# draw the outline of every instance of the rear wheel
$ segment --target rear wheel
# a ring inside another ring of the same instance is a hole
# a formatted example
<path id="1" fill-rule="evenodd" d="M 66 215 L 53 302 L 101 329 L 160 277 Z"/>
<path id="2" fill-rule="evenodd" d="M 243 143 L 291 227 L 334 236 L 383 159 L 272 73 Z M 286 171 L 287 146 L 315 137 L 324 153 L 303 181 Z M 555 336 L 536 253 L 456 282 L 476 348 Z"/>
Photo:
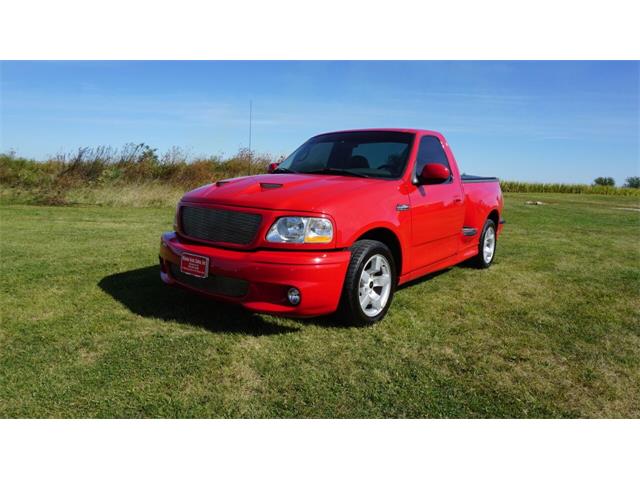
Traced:
<path id="1" fill-rule="evenodd" d="M 362 240 L 355 243 L 351 249 L 351 258 L 345 279 L 339 312 L 340 316 L 357 325 L 371 325 L 381 320 L 386 314 L 390 306 L 396 286 L 396 269 L 393 257 L 388 247 L 383 243 L 373 240 Z"/>
<path id="2" fill-rule="evenodd" d="M 480 268 L 488 268 L 492 263 L 495 257 L 496 243 L 497 238 L 496 233 L 496 226 L 492 219 L 488 219 L 485 223 L 482 233 L 480 237 L 478 254 L 474 259 L 475 265 Z"/>

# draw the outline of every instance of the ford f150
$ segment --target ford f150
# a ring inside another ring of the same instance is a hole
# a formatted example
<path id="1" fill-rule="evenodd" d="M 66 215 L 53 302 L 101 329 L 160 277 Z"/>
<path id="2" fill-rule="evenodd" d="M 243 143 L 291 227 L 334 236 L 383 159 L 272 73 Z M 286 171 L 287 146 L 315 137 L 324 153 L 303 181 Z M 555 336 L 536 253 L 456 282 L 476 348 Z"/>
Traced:
<path id="1" fill-rule="evenodd" d="M 174 230 L 161 236 L 160 259 L 161 279 L 216 299 L 238 303 L 252 311 L 295 317 L 316 316 L 337 312 L 345 319 L 361 325 L 373 324 L 385 316 L 397 286 L 469 259 L 481 268 L 488 268 L 494 260 L 497 240 L 503 227 L 503 198 L 497 178 L 461 175 L 451 150 L 442 134 L 433 131 L 406 129 L 378 129 L 335 132 L 314 136 L 280 163 L 270 166 L 270 173 L 218 181 L 186 193 L 177 206 Z"/>

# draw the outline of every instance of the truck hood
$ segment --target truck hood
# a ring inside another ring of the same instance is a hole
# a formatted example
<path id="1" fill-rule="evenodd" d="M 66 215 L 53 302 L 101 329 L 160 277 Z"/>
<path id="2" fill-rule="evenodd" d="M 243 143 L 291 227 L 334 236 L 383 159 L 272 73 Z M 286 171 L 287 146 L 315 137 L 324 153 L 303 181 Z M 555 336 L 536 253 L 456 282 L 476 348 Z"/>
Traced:
<path id="1" fill-rule="evenodd" d="M 389 187 L 396 183 L 384 180 L 333 175 L 309 174 L 265 174 L 224 180 L 198 188 L 185 194 L 182 200 L 188 202 L 199 202 L 275 210 L 286 210 L 330 213 L 332 206 L 354 195 L 357 191 L 375 188 L 379 190 Z"/>

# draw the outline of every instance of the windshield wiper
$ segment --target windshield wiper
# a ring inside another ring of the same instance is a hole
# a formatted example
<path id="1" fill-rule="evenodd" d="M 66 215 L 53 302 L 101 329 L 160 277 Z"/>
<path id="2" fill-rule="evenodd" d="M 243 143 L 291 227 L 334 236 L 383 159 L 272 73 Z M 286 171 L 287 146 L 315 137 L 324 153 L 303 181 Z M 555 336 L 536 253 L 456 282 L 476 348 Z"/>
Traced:
<path id="1" fill-rule="evenodd" d="M 279 167 L 274 170 L 270 173 L 299 173 L 299 172 L 291 170 L 287 168 L 283 167 Z"/>
<path id="2" fill-rule="evenodd" d="M 367 175 L 353 171 L 334 168 L 324 168 L 322 169 L 313 170 L 309 171 L 301 172 L 298 173 L 315 174 L 327 174 L 344 175 L 365 178 L 370 178 Z"/>

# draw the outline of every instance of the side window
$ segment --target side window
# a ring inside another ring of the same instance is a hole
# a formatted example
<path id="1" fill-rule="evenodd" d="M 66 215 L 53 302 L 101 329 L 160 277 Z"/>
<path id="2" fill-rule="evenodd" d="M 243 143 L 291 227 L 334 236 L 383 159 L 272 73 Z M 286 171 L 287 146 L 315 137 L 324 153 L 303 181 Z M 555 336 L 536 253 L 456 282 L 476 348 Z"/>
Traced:
<path id="1" fill-rule="evenodd" d="M 436 163 L 441 164 L 451 170 L 446 154 L 438 138 L 434 136 L 423 136 L 420 142 L 416 166 L 416 172 L 421 172 L 425 164 L 430 163 Z"/>

